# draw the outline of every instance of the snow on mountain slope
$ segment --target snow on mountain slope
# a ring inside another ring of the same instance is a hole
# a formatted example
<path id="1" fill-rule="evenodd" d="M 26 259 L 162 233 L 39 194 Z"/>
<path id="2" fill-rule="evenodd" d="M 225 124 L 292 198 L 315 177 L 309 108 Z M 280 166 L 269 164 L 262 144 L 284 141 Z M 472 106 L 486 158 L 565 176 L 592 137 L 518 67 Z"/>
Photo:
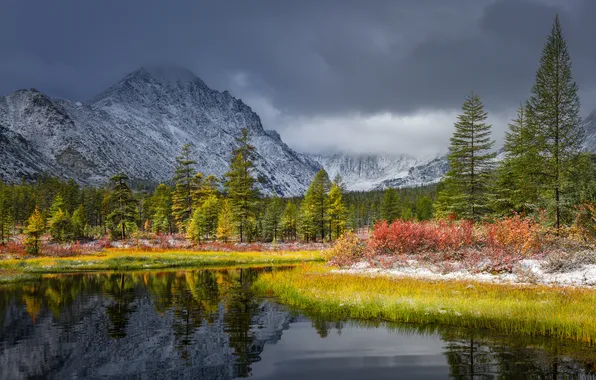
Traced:
<path id="1" fill-rule="evenodd" d="M 584 148 L 589 151 L 596 153 L 596 109 L 583 121 L 583 126 L 586 134 L 585 135 Z"/>
<path id="2" fill-rule="evenodd" d="M 50 174 L 72 177 L 83 183 L 101 184 L 116 172 L 123 171 L 135 178 L 159 182 L 168 180 L 173 174 L 175 159 L 184 143 L 193 144 L 193 157 L 197 162 L 197 169 L 206 175 L 213 174 L 221 178 L 227 170 L 231 151 L 238 145 L 236 141 L 242 128 L 247 128 L 251 136 L 251 142 L 256 148 L 255 174 L 259 179 L 259 187 L 265 194 L 298 195 L 303 193 L 319 168 L 317 163 L 291 150 L 276 134 L 264 130 L 258 116 L 240 100 L 233 97 L 226 91 L 222 92 L 211 89 L 189 71 L 177 68 L 158 67 L 149 69 L 142 68 L 132 73 L 85 104 L 51 98 L 36 90 L 21 90 L 0 98 L 0 124 L 13 133 L 19 134 L 38 156 L 44 157 L 42 162 L 49 162 L 43 167 L 34 167 L 15 155 L 8 160 L 12 166 L 19 164 L 25 165 L 24 173 L 35 173 L 44 171 Z M 14 136 L 2 133 L 3 138 L 13 140 Z M 3 175 L 9 179 L 17 178 L 9 172 Z"/>
<path id="3" fill-rule="evenodd" d="M 353 156 L 336 154 L 332 156 L 310 156 L 321 164 L 332 178 L 339 173 L 348 190 L 353 191 L 364 191 L 389 187 L 405 187 L 422 185 L 438 181 L 446 171 L 444 166 L 438 165 L 435 161 L 440 159 L 419 160 L 405 155 L 397 156 L 370 155 L 362 156 Z"/>

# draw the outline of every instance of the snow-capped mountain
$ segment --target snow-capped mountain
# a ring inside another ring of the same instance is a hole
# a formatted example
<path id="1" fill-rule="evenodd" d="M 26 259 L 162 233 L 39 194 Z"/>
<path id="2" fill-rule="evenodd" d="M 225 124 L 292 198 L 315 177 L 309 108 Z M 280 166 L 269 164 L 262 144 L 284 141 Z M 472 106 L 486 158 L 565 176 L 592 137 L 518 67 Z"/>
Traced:
<path id="1" fill-rule="evenodd" d="M 382 155 L 372 155 L 354 156 L 337 154 L 332 156 L 313 155 L 312 158 L 322 165 L 332 179 L 339 173 L 348 191 L 363 191 L 384 189 L 388 187 L 410 187 L 424 185 L 436 182 L 445 174 L 448 168 L 446 156 L 423 160 L 403 155 L 392 156 Z"/>
<path id="2" fill-rule="evenodd" d="M 183 69 L 162 68 L 136 70 L 89 102 L 83 103 L 50 97 L 36 90 L 20 90 L 0 98 L 0 158 L 4 161 L 0 171 L 0 178 L 11 180 L 43 173 L 74 178 L 82 183 L 97 184 L 104 183 L 114 173 L 123 171 L 133 178 L 160 182 L 172 178 L 176 157 L 185 143 L 193 144 L 193 157 L 197 162 L 197 170 L 206 175 L 211 174 L 222 177 L 227 170 L 231 152 L 237 145 L 236 139 L 243 127 L 249 130 L 252 144 L 256 147 L 255 171 L 262 191 L 267 194 L 298 195 L 303 193 L 320 166 L 306 156 L 293 151 L 282 141 L 277 133 L 264 130 L 258 116 L 248 106 L 225 91 L 221 92 L 211 89 L 191 72 Z"/>

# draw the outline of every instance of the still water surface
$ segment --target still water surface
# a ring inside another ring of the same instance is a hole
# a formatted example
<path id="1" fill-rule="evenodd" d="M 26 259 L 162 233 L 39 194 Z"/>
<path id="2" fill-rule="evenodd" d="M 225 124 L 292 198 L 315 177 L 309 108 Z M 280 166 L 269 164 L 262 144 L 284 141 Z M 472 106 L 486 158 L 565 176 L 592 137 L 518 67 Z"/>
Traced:
<path id="1" fill-rule="evenodd" d="M 575 343 L 539 338 L 501 336 L 490 332 L 429 326 L 401 325 L 327 319 L 290 310 L 283 306 L 257 296 L 251 290 L 251 284 L 262 270 L 230 269 L 151 273 L 95 274 L 47 276 L 38 282 L 0 286 L 0 379 L 41 378 L 77 379 L 86 378 L 228 379 L 249 377 L 257 379 L 400 379 L 487 378 L 596 378 L 596 349 Z"/>

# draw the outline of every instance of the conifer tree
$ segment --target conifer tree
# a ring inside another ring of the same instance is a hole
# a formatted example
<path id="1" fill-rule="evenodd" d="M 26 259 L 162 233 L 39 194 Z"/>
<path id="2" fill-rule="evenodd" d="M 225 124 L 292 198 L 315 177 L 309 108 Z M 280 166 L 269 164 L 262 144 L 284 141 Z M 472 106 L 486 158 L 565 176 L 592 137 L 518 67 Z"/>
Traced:
<path id="1" fill-rule="evenodd" d="M 229 170 L 226 174 L 225 186 L 232 213 L 239 237 L 241 242 L 245 241 L 250 217 L 253 211 L 254 204 L 258 197 L 258 192 L 255 186 L 255 180 L 252 176 L 253 161 L 255 148 L 249 142 L 249 138 L 248 129 L 243 128 L 240 136 L 237 140 L 239 147 L 232 152 L 232 158 Z"/>
<path id="2" fill-rule="evenodd" d="M 81 239 L 86 237 L 85 232 L 87 228 L 87 222 L 85 216 L 85 209 L 82 203 L 77 208 L 73 213 L 71 217 L 71 237 L 76 240 Z"/>
<path id="3" fill-rule="evenodd" d="M 137 203 L 134 198 L 133 194 L 126 182 L 129 178 L 126 174 L 120 173 L 110 178 L 110 191 L 107 197 L 107 204 L 108 212 L 106 218 L 113 236 L 121 239 L 125 239 L 129 231 L 134 225 L 137 213 Z"/>
<path id="4" fill-rule="evenodd" d="M 217 232 L 219 211 L 219 200 L 215 195 L 211 195 L 206 199 L 204 200 L 200 206 L 196 208 L 188 228 L 187 235 L 191 240 L 199 242 L 204 239 L 210 239 L 215 237 Z"/>
<path id="5" fill-rule="evenodd" d="M 11 214 L 10 209 L 10 196 L 8 188 L 0 180 L 0 244 L 3 244 L 9 240 L 10 236 L 10 232 L 12 228 L 13 223 Z"/>
<path id="6" fill-rule="evenodd" d="M 424 221 L 432 219 L 433 215 L 433 207 L 432 200 L 427 196 L 423 196 L 418 199 L 416 206 L 416 216 L 419 221 Z"/>
<path id="7" fill-rule="evenodd" d="M 554 205 L 554 212 L 555 228 L 560 229 L 562 215 L 562 211 L 567 202 L 564 198 L 572 180 L 569 175 L 580 154 L 584 136 L 580 116 L 580 102 L 578 94 L 578 88 L 573 78 L 571 70 L 571 60 L 566 43 L 563 37 L 558 15 L 557 15 L 543 50 L 539 68 L 536 74 L 536 78 L 528 104 L 530 111 L 531 122 L 535 125 L 537 134 L 535 142 L 540 154 L 541 181 L 549 192 L 548 197 Z"/>
<path id="8" fill-rule="evenodd" d="M 173 225 L 172 212 L 172 201 L 171 188 L 164 184 L 159 184 L 151 198 L 152 217 L 151 220 L 151 228 L 154 233 L 171 233 Z"/>
<path id="9" fill-rule="evenodd" d="M 343 202 L 341 188 L 336 184 L 338 183 L 334 181 L 329 192 L 329 204 L 328 213 L 330 221 L 330 235 L 331 239 L 337 239 L 345 232 L 347 220 L 346 208 Z"/>
<path id="10" fill-rule="evenodd" d="M 71 225 L 70 216 L 66 210 L 65 212 L 65 204 L 61 195 L 59 194 L 55 197 L 50 210 L 50 216 L 48 220 L 48 224 L 51 236 L 56 242 L 62 242 L 70 240 L 70 233 Z"/>
<path id="11" fill-rule="evenodd" d="M 196 188 L 197 178 L 195 172 L 196 161 L 190 158 L 192 145 L 190 144 L 183 145 L 181 155 L 176 158 L 176 163 L 175 174 L 173 179 L 174 185 L 174 190 L 172 196 L 172 215 L 177 228 L 184 233 L 187 222 L 192 215 L 193 209 L 192 195 Z"/>
<path id="12" fill-rule="evenodd" d="M 264 237 L 266 241 L 277 241 L 279 238 L 280 227 L 282 215 L 284 211 L 284 205 L 282 200 L 279 197 L 275 196 L 269 200 L 266 208 L 263 219 L 264 225 Z"/>
<path id="13" fill-rule="evenodd" d="M 392 188 L 388 188 L 384 191 L 384 195 L 381 204 L 381 218 L 389 223 L 390 223 L 399 218 L 401 213 L 401 204 L 399 195 L 396 189 Z"/>
<path id="14" fill-rule="evenodd" d="M 231 207 L 230 203 L 227 199 L 223 199 L 221 203 L 221 207 L 219 211 L 217 229 L 217 239 L 226 242 L 234 238 L 235 234 L 235 229 Z"/>
<path id="15" fill-rule="evenodd" d="M 301 227 L 302 231 L 308 231 L 307 235 L 311 235 L 311 227 L 306 225 L 308 223 L 313 223 L 318 230 L 314 236 L 309 237 L 315 240 L 318 233 L 324 242 L 328 226 L 328 221 L 329 193 L 331 185 L 328 175 L 324 169 L 320 169 L 315 176 L 306 192 L 304 200 L 301 209 Z"/>
<path id="16" fill-rule="evenodd" d="M 314 202 L 305 200 L 301 203 L 297 223 L 297 231 L 300 236 L 301 240 L 307 241 L 316 240 L 318 228 L 317 218 L 318 214 Z"/>
<path id="17" fill-rule="evenodd" d="M 297 239 L 297 227 L 298 211 L 295 203 L 291 201 L 287 202 L 280 221 L 283 233 L 284 239 L 293 240 Z"/>
<path id="18" fill-rule="evenodd" d="M 41 237 L 45 230 L 45 224 L 42 215 L 37 206 L 34 211 L 27 221 L 26 228 L 25 232 L 27 236 L 25 242 L 26 249 L 29 254 L 35 255 L 39 254 L 41 250 Z"/>
<path id="19" fill-rule="evenodd" d="M 448 157 L 450 168 L 445 179 L 445 189 L 439 194 L 440 199 L 437 205 L 441 214 L 453 214 L 460 218 L 476 221 L 487 211 L 489 202 L 488 191 L 490 177 L 494 164 L 495 153 L 489 153 L 494 143 L 490 138 L 491 126 L 485 123 L 487 116 L 480 98 L 473 93 L 465 101 L 462 108 L 463 113 L 458 116 L 458 120 L 455 124 L 455 131 L 452 138 Z"/>

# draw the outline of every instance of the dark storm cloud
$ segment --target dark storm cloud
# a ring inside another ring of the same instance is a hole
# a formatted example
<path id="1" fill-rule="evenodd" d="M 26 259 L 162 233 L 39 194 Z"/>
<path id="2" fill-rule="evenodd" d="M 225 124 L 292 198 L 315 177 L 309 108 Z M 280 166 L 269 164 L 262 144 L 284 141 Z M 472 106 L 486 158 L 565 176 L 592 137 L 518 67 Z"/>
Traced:
<path id="1" fill-rule="evenodd" d="M 88 99 L 142 64 L 173 64 L 190 68 L 211 86 L 221 90 L 230 88 L 235 95 L 253 101 L 256 109 L 278 129 L 304 118 L 313 119 L 346 115 L 413 114 L 421 111 L 458 109 L 464 96 L 473 90 L 482 96 L 492 113 L 508 112 L 528 95 L 544 41 L 556 12 L 560 14 L 573 59 L 576 78 L 584 94 L 583 103 L 587 109 L 596 107 L 595 45 L 596 27 L 592 17 L 596 12 L 596 0 L 442 0 L 370 1 L 334 0 L 316 1 L 166 1 L 158 0 L 96 1 L 64 0 L 42 1 L 15 1 L 5 2 L 0 13 L 0 92 L 5 93 L 22 87 L 36 87 L 53 95 L 78 100 Z"/>

